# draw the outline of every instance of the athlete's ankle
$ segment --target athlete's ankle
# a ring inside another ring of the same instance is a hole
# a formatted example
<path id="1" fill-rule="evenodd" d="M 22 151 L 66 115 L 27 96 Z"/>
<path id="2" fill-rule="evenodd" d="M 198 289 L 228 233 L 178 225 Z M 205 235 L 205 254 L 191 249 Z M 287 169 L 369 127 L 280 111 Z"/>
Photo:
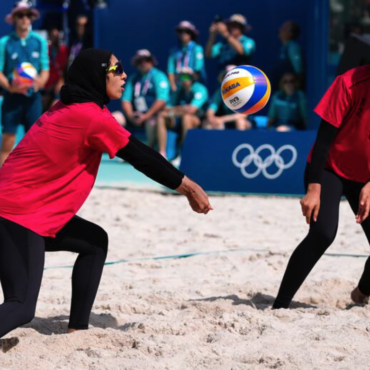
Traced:
<path id="1" fill-rule="evenodd" d="M 68 328 L 68 334 L 78 331 L 80 331 L 80 329 L 78 329 Z"/>
<path id="2" fill-rule="evenodd" d="M 291 299 L 282 299 L 276 298 L 273 304 L 272 308 L 273 310 L 278 309 L 288 309 L 290 305 L 291 301 Z"/>
<path id="3" fill-rule="evenodd" d="M 369 296 L 362 293 L 358 285 L 351 293 L 351 298 L 354 303 L 362 304 L 364 303 L 368 303 Z"/>
<path id="4" fill-rule="evenodd" d="M 361 294 L 367 297 L 369 297 L 369 294 L 365 293 L 366 292 L 369 290 L 365 288 L 363 283 L 362 285 L 361 282 L 362 281 L 360 281 L 357 287 L 357 288 Z"/>

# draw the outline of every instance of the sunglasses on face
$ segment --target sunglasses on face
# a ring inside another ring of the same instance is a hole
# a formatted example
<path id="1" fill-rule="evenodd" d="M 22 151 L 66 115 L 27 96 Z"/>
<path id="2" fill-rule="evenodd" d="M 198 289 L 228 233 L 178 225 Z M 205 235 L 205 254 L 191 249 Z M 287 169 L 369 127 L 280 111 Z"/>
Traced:
<path id="1" fill-rule="evenodd" d="M 29 12 L 30 13 L 18 13 L 14 15 L 19 19 L 24 19 L 22 18 L 26 17 L 30 19 L 33 17 L 33 13 Z"/>
<path id="2" fill-rule="evenodd" d="M 188 75 L 180 75 L 179 78 L 180 82 L 188 81 L 192 81 L 192 79 L 193 81 L 192 76 Z"/>
<path id="3" fill-rule="evenodd" d="M 152 62 L 154 61 L 150 58 L 145 57 L 138 59 L 137 59 L 135 63 L 134 62 L 134 67 L 140 67 L 145 63 Z"/>
<path id="4" fill-rule="evenodd" d="M 192 33 L 187 30 L 180 30 L 176 32 L 180 35 L 183 34 L 190 34 Z"/>
<path id="5" fill-rule="evenodd" d="M 123 67 L 121 61 L 118 61 L 115 65 L 108 67 L 106 71 L 108 75 L 108 73 L 113 72 L 114 75 L 120 75 L 124 73 Z"/>

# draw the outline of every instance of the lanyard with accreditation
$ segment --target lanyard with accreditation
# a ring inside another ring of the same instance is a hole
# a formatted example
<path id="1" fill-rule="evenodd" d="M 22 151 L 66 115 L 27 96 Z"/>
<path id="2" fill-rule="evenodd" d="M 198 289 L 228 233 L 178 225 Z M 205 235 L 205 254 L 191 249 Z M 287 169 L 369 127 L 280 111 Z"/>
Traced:
<path id="1" fill-rule="evenodd" d="M 176 71 L 179 73 L 183 66 L 184 67 L 189 67 L 190 59 L 192 52 L 195 46 L 195 42 L 193 41 L 189 43 L 188 48 L 184 56 L 184 52 L 182 50 L 178 52 L 178 56 L 177 61 Z"/>
<path id="2" fill-rule="evenodd" d="M 149 110 L 145 99 L 145 95 L 147 94 L 150 84 L 150 82 L 152 74 L 152 68 L 148 73 L 142 90 L 142 85 L 141 81 L 136 82 L 134 92 L 135 104 L 136 110 L 142 113 L 143 113 Z"/>

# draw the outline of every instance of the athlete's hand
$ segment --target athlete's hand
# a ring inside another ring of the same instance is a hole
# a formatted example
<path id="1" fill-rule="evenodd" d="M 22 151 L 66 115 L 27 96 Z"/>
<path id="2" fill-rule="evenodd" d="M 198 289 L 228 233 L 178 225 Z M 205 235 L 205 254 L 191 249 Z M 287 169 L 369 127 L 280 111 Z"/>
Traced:
<path id="1" fill-rule="evenodd" d="M 300 202 L 302 209 L 303 216 L 307 217 L 306 218 L 306 223 L 310 225 L 311 217 L 315 223 L 319 213 L 320 205 L 321 184 L 309 184 L 307 193 L 304 198 L 302 198 Z"/>
<path id="2" fill-rule="evenodd" d="M 185 195 L 188 200 L 190 205 L 194 212 L 206 214 L 214 208 L 211 206 L 207 195 L 201 187 L 197 184 L 189 179 L 185 176 L 180 187 L 176 189 L 179 193 Z"/>
<path id="3" fill-rule="evenodd" d="M 370 183 L 367 183 L 362 189 L 360 193 L 358 211 L 356 215 L 356 221 L 357 223 L 361 223 L 366 220 L 369 215 L 370 203 Z"/>

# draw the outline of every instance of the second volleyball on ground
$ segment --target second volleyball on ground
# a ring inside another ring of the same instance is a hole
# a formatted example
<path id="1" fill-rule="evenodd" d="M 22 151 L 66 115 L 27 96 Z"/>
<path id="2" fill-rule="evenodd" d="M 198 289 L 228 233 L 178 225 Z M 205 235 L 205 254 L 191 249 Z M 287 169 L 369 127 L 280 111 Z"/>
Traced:
<path id="1" fill-rule="evenodd" d="M 267 103 L 270 97 L 271 91 L 270 81 L 263 71 L 253 66 L 247 65 L 243 65 L 234 68 L 227 73 L 223 80 L 221 87 L 221 93 L 224 103 L 232 110 L 237 113 L 250 114 L 260 111 Z"/>

